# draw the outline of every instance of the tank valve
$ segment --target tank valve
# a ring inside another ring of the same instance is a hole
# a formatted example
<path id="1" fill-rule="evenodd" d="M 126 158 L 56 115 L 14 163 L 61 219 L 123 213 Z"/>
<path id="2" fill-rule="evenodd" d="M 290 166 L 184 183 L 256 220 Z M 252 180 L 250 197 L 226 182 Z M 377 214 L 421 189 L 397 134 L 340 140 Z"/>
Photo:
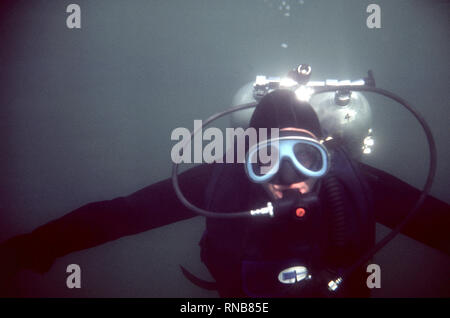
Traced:
<path id="1" fill-rule="evenodd" d="M 288 73 L 288 77 L 289 77 L 296 81 L 299 85 L 303 85 L 307 84 L 310 78 L 312 69 L 310 65 L 306 64 L 300 64 L 296 69 L 292 70 Z"/>
<path id="2" fill-rule="evenodd" d="M 335 104 L 339 105 L 340 106 L 347 106 L 351 100 L 351 91 L 347 90 L 337 90 L 335 93 L 335 99 L 334 97 Z"/>

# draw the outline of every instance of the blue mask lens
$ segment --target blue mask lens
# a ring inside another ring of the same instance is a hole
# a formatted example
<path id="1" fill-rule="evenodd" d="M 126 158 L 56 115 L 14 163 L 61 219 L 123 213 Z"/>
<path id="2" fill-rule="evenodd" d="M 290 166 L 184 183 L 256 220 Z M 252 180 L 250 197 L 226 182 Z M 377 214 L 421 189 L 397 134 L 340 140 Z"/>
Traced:
<path id="1" fill-rule="evenodd" d="M 328 170 L 329 159 L 327 150 L 322 144 L 312 138 L 296 136 L 291 136 L 267 140 L 260 143 L 250 148 L 247 154 L 245 166 L 247 174 L 252 181 L 259 183 L 267 182 L 276 175 L 279 169 L 281 161 L 284 159 L 290 160 L 294 167 L 301 173 L 307 177 L 316 178 L 322 177 Z"/>

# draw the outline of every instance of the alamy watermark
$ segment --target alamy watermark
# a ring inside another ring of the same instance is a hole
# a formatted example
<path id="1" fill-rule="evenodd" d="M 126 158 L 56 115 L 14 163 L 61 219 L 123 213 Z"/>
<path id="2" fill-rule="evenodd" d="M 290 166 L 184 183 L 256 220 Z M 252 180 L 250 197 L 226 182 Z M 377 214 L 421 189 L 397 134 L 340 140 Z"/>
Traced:
<path id="1" fill-rule="evenodd" d="M 246 129 L 240 128 L 225 128 L 225 135 L 220 128 L 210 127 L 203 131 L 202 120 L 194 120 L 194 135 L 191 139 L 191 132 L 186 128 L 180 127 L 173 130 L 171 136 L 172 141 L 179 141 L 172 147 L 171 154 L 171 158 L 173 162 L 178 164 L 183 163 L 244 163 L 246 160 L 246 152 L 259 142 L 267 140 L 269 136 L 272 141 L 271 147 L 264 147 L 258 150 L 255 156 L 248 159 L 253 163 L 257 162 L 262 164 L 261 174 L 266 169 L 270 169 L 278 156 L 277 149 L 277 145 L 279 134 L 279 128 L 271 128 L 269 134 L 269 129 L 265 128 L 261 128 L 257 129 L 252 127 Z M 208 144 L 204 145 L 205 141 Z"/>
<path id="2" fill-rule="evenodd" d="M 80 29 L 81 27 L 81 9 L 79 5 L 77 4 L 69 4 L 66 9 L 66 13 L 71 13 L 67 16 L 66 20 L 66 24 L 67 28 L 72 29 Z"/>
<path id="3" fill-rule="evenodd" d="M 367 277 L 366 282 L 366 284 L 369 289 L 377 288 L 381 288 L 381 269 L 379 265 L 377 264 L 369 264 L 366 269 L 366 272 L 371 274 Z"/>
<path id="4" fill-rule="evenodd" d="M 81 288 L 81 269 L 79 265 L 77 264 L 69 264 L 66 269 L 66 273 L 70 274 L 66 279 L 66 284 L 67 288 L 72 289 L 77 288 Z"/>
<path id="5" fill-rule="evenodd" d="M 371 14 L 366 18 L 366 24 L 369 29 L 380 29 L 381 27 L 381 7 L 377 4 L 371 4 L 367 6 L 366 11 L 366 12 Z"/>

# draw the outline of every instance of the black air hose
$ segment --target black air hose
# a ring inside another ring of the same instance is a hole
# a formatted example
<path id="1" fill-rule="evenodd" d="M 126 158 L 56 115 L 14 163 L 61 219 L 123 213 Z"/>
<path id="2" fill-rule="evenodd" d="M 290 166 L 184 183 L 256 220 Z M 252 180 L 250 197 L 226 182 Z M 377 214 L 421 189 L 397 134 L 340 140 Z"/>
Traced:
<path id="1" fill-rule="evenodd" d="M 348 235 L 349 225 L 347 219 L 346 208 L 344 198 L 344 191 L 341 185 L 336 176 L 329 172 L 328 177 L 324 178 L 323 184 L 327 198 L 328 205 L 331 211 L 330 216 L 330 225 L 331 223 L 330 232 L 330 239 L 332 247 L 341 249 L 347 245 L 349 236 Z"/>

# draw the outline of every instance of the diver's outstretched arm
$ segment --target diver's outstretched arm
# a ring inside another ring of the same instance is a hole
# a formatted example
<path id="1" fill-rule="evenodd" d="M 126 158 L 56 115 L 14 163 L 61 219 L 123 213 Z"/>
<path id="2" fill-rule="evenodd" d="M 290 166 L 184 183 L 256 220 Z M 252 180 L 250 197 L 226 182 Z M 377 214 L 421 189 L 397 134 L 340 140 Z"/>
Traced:
<path id="1" fill-rule="evenodd" d="M 375 215 L 376 221 L 388 227 L 393 228 L 401 222 L 411 209 L 419 197 L 421 192 L 412 186 L 393 176 L 380 170 L 364 164 L 360 164 L 363 172 L 366 176 L 373 192 Z M 431 196 L 428 196 L 418 212 L 405 227 L 401 232 L 430 246 L 438 249 L 446 253 L 450 254 L 450 212 L 450 205 Z"/>
<path id="2" fill-rule="evenodd" d="M 196 215 L 181 204 L 176 196 L 170 178 L 146 187 L 128 196 L 105 201 L 90 203 L 79 208 L 58 219 L 39 227 L 31 233 L 20 235 L 12 238 L 0 245 L 0 257 L 2 261 L 1 267 L 9 266 L 18 269 L 26 268 L 43 273 L 49 270 L 55 258 L 60 257 L 74 251 L 90 248 L 121 237 L 138 233 L 192 217 Z M 201 207 L 204 203 L 204 194 L 213 166 L 205 164 L 191 169 L 179 175 L 181 189 L 185 192 L 186 197 L 193 203 Z"/>

